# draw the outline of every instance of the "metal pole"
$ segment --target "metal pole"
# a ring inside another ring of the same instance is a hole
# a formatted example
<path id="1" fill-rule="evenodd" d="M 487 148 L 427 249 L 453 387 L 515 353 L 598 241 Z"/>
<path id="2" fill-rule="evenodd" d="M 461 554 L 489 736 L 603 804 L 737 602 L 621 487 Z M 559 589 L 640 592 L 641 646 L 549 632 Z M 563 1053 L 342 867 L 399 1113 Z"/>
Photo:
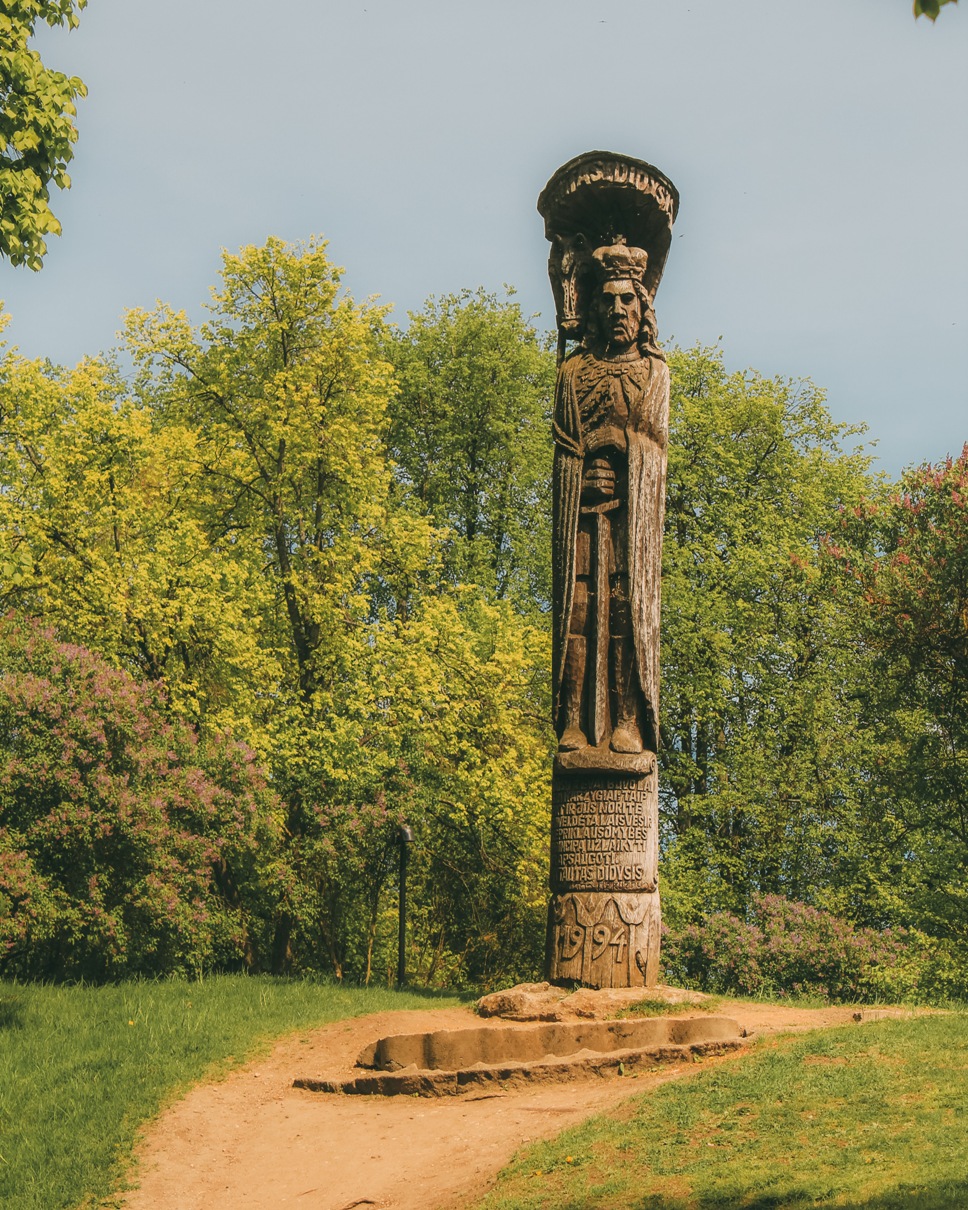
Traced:
<path id="1" fill-rule="evenodd" d="M 398 946 L 397 985 L 399 989 L 406 985 L 406 884 L 409 847 L 414 838 L 413 829 L 404 823 L 399 829 L 398 837 L 400 846 L 398 923 Z"/>

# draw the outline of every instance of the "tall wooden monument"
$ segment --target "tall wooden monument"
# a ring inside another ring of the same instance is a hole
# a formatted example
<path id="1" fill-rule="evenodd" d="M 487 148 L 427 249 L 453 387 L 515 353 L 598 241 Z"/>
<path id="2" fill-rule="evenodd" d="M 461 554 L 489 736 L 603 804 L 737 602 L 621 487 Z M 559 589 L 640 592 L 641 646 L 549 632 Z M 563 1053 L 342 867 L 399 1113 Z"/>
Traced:
<path id="1" fill-rule="evenodd" d="M 661 553 L 668 439 L 669 373 L 657 339 L 653 301 L 668 253 L 679 197 L 663 173 L 643 161 L 605 152 L 589 152 L 568 162 L 553 175 L 537 201 L 551 245 L 549 271 L 557 312 L 559 363 L 554 409 L 553 650 L 554 719 L 559 742 L 553 773 L 551 896 L 547 944 L 548 976 L 553 983 L 577 982 L 592 987 L 651 985 L 657 983 L 661 918 L 658 885 L 658 791 L 657 770 Z"/>

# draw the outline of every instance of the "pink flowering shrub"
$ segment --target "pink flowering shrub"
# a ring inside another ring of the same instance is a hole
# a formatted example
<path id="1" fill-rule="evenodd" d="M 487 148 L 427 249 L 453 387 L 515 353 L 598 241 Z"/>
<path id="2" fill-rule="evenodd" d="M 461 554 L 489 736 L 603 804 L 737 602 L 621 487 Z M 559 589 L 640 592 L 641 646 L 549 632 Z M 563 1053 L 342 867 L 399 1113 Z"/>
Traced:
<path id="1" fill-rule="evenodd" d="M 0 622 L 0 974 L 24 977 L 105 979 L 135 973 L 199 972 L 205 968 L 259 964 L 272 907 L 260 870 L 271 857 L 277 839 L 276 802 L 247 748 L 226 739 L 200 743 L 191 728 L 166 716 L 160 696 L 84 648 L 57 642 L 48 630 L 9 617 Z"/>
<path id="2" fill-rule="evenodd" d="M 774 895 L 753 896 L 751 918 L 748 922 L 728 912 L 714 912 L 702 923 L 666 931 L 663 940 L 663 958 L 670 981 L 712 992 L 752 995 L 818 995 L 833 1001 L 852 1002 L 881 995 L 891 984 L 885 976 L 904 957 L 904 939 L 896 933 L 860 928 L 826 911 Z"/>

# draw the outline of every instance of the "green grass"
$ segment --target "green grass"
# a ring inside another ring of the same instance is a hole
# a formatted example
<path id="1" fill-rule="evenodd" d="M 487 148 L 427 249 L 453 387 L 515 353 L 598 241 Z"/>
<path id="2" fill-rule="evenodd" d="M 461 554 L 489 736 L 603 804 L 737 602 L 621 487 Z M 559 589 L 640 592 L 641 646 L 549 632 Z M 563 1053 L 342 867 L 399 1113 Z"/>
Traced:
<path id="1" fill-rule="evenodd" d="M 722 998 L 717 996 L 706 996 L 702 998 L 689 998 L 673 1003 L 660 999 L 647 998 L 634 1002 L 620 1016 L 628 1016 L 665 1017 L 697 1012 L 714 1013 L 721 1011 Z"/>
<path id="2" fill-rule="evenodd" d="M 120 1185 L 139 1127 L 180 1090 L 203 1077 L 218 1073 L 265 1047 L 274 1037 L 330 1021 L 388 1009 L 454 1005 L 458 1000 L 377 989 L 351 989 L 323 983 L 225 976 L 194 983 L 179 981 L 137 982 L 105 987 L 22 985 L 0 982 L 0 1207 L 4 1210 L 52 1210 L 99 1202 Z"/>
<path id="3" fill-rule="evenodd" d="M 523 1154 L 502 1173 L 496 1189 L 480 1203 L 480 1210 L 715 1210 L 826 1206 L 890 1210 L 937 1210 L 968 1206 L 968 1013 L 872 1023 L 761 1043 L 750 1057 L 701 1067 L 696 1075 L 664 1085 Z"/>

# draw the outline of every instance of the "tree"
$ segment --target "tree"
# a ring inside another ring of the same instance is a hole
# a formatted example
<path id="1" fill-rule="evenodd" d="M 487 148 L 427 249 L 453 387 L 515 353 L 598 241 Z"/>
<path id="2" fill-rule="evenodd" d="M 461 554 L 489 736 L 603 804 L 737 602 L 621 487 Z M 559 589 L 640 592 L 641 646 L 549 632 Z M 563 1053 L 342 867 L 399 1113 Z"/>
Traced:
<path id="1" fill-rule="evenodd" d="M 27 265 L 34 270 L 40 270 L 47 248 L 45 236 L 60 233 L 60 225 L 49 206 L 49 183 L 63 189 L 71 187 L 67 169 L 78 133 L 73 123 L 76 99 L 87 94 L 82 80 L 45 67 L 38 53 L 27 46 L 38 22 L 75 29 L 86 0 L 8 0 L 0 17 L 0 257 L 6 256 L 13 265 Z"/>
<path id="2" fill-rule="evenodd" d="M 275 944 L 275 967 L 327 966 L 339 975 L 367 976 L 373 967 L 382 891 L 393 874 L 388 843 L 405 815 L 418 831 L 413 902 L 428 905 L 416 920 L 415 945 L 427 977 L 491 978 L 509 958 L 498 934 L 503 921 L 533 915 L 547 829 L 543 774 L 548 742 L 542 655 L 547 639 L 473 581 L 440 578 L 442 538 L 413 492 L 400 492 L 385 444 L 396 379 L 383 353 L 391 344 L 380 308 L 357 305 L 339 291 L 339 276 L 318 240 L 296 248 L 272 241 L 224 258 L 223 285 L 214 295 L 211 320 L 197 328 L 169 308 L 129 316 L 128 341 L 140 368 L 137 397 L 158 431 L 188 432 L 193 475 L 183 495 L 195 501 L 210 547 L 232 566 L 250 568 L 233 583 L 256 583 L 258 647 L 274 671 L 260 684 L 253 731 L 286 806 L 286 864 Z M 507 433 L 514 425 L 507 409 L 499 421 Z"/>
<path id="3" fill-rule="evenodd" d="M 413 898 L 418 924 L 411 967 L 429 982 L 495 986 L 500 980 L 535 977 L 542 963 L 547 902 L 547 870 L 550 827 L 550 777 L 554 743 L 548 699 L 549 634 L 547 626 L 527 623 L 504 600 L 496 602 L 474 585 L 466 585 L 455 591 L 426 596 L 411 624 L 401 631 L 394 655 L 395 721 L 399 731 L 399 770 L 410 782 L 404 811 L 418 833 L 413 858 L 418 890 Z"/>
<path id="4" fill-rule="evenodd" d="M 853 594 L 867 663 L 856 682 L 861 733 L 869 754 L 861 797 L 870 846 L 879 856 L 880 874 L 871 891 L 896 920 L 914 923 L 928 934 L 968 946 L 968 445 L 959 457 L 909 471 L 886 499 L 873 498 L 845 513 L 826 550 L 845 592 Z"/>
<path id="5" fill-rule="evenodd" d="M 123 382 L 109 365 L 86 361 L 73 370 L 58 369 L 6 352 L 0 361 L 0 605 L 50 620 L 72 641 L 91 648 L 138 679 L 164 684 L 168 709 L 209 732 L 228 731 L 256 743 L 257 686 L 273 682 L 273 658 L 256 641 L 257 628 L 266 592 L 260 561 L 227 556 L 226 547 L 211 540 L 207 518 L 213 504 L 196 480 L 197 440 L 191 428 L 173 421 L 161 423 L 150 407 L 127 399 Z"/>
<path id="6" fill-rule="evenodd" d="M 851 817 L 853 701 L 841 691 L 850 660 L 850 617 L 822 579 L 817 557 L 822 536 L 838 520 L 838 506 L 870 492 L 866 457 L 843 453 L 840 442 L 857 431 L 833 423 L 813 385 L 765 379 L 752 372 L 728 374 L 717 350 L 699 349 L 671 354 L 672 387 L 668 490 L 663 569 L 662 694 L 661 699 L 664 875 L 670 909 L 684 916 L 717 908 L 743 912 L 756 891 L 844 908 L 858 858 Z"/>
<path id="7" fill-rule="evenodd" d="M 424 890 L 415 967 L 428 979 L 490 984 L 503 977 L 532 978 L 541 965 L 545 914 L 551 754 L 549 668 L 551 403 L 555 370 L 550 347 L 525 320 L 510 294 L 503 300 L 480 290 L 430 300 L 388 347 L 400 379 L 400 392 L 390 403 L 389 453 L 408 506 L 426 512 L 442 530 L 443 584 L 419 603 L 422 657 L 403 680 L 422 687 L 420 716 L 427 720 L 407 735 L 405 762 L 414 779 L 413 811 L 425 822 L 415 858 Z"/>
<path id="8" fill-rule="evenodd" d="M 206 539 L 223 559 L 249 568 L 264 585 L 258 596 L 258 645 L 272 666 L 255 710 L 260 747 L 287 804 L 289 878 L 277 929 L 274 964 L 281 970 L 294 961 L 328 960 L 339 975 L 346 969 L 348 922 L 368 912 L 363 903 L 382 863 L 382 842 L 371 844 L 371 833 L 390 826 L 378 798 L 387 758 L 381 750 L 381 617 L 373 612 L 372 584 L 392 579 L 394 560 L 406 575 L 414 558 L 426 557 L 429 530 L 413 520 L 407 526 L 388 512 L 389 471 L 383 445 L 387 400 L 393 388 L 391 368 L 379 354 L 384 312 L 339 296 L 339 276 L 318 240 L 294 249 L 275 239 L 224 259 L 222 288 L 214 293 L 210 320 L 197 328 L 169 307 L 128 316 L 128 344 L 142 370 L 138 396 L 163 428 L 185 426 L 193 433 L 193 493 L 199 501 Z M 346 859 L 341 869 L 319 860 L 330 844 Z M 361 749 L 370 757 L 357 772 Z"/>
<path id="9" fill-rule="evenodd" d="M 505 969 L 528 975 L 540 957 L 548 815 L 547 635 L 484 586 L 440 574 L 452 546 L 396 475 L 386 447 L 395 376 L 383 353 L 390 341 L 380 309 L 352 303 L 318 240 L 295 247 L 274 241 L 227 257 L 209 322 L 196 326 L 170 308 L 131 313 L 126 331 L 138 369 L 133 388 L 108 364 L 92 360 L 68 371 L 6 352 L 0 361 L 0 603 L 43 618 L 65 639 L 90 647 L 111 665 L 155 687 L 173 724 L 186 720 L 212 745 L 227 733 L 252 745 L 284 807 L 282 841 L 265 856 L 274 890 L 270 963 L 276 970 L 316 968 L 360 979 L 391 966 L 395 829 L 404 816 L 414 826 L 412 968 L 430 979 L 495 980 Z"/>
<path id="10" fill-rule="evenodd" d="M 347 653 L 344 641 L 369 614 L 365 588 L 378 563 L 386 530 L 386 495 L 389 478 L 382 442 L 387 398 L 392 390 L 392 371 L 376 347 L 384 313 L 378 308 L 357 307 L 350 298 L 337 298 L 340 272 L 328 263 L 324 245 L 315 240 L 296 250 L 273 238 L 262 249 L 247 248 L 238 256 L 224 255 L 223 290 L 215 292 L 211 320 L 194 330 L 184 315 L 163 307 L 153 314 L 137 311 L 127 317 L 128 344 L 143 372 L 139 394 L 163 425 L 184 424 L 194 432 L 196 477 L 208 503 L 209 539 L 256 556 L 270 574 L 276 599 L 271 625 L 295 664 L 302 701 L 331 693 Z"/>
<path id="11" fill-rule="evenodd" d="M 400 377 L 400 392 L 391 403 L 389 449 L 401 481 L 438 525 L 450 529 L 445 568 L 452 580 L 479 583 L 526 612 L 550 603 L 550 407 L 554 382 L 554 357 L 509 296 L 502 300 L 481 290 L 429 300 L 423 311 L 411 314 L 409 326 L 387 348 Z"/>

